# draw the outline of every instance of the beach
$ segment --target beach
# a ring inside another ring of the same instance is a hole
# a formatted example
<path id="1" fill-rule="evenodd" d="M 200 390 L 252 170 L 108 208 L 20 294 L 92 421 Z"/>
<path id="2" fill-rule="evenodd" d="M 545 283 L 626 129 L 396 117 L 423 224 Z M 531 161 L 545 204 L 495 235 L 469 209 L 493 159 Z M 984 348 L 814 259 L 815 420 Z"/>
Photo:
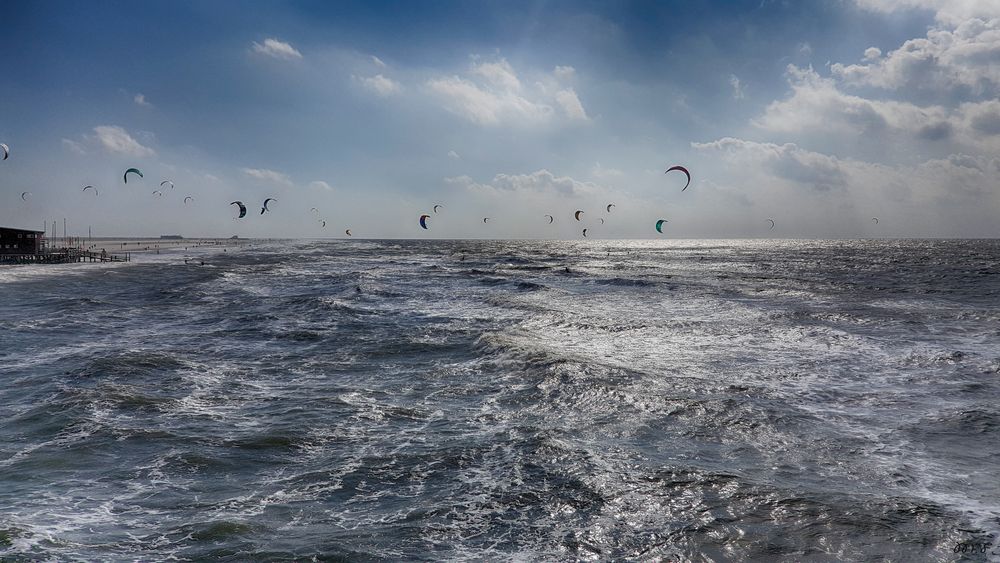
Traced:
<path id="1" fill-rule="evenodd" d="M 167 239 L 150 237 L 144 238 L 134 238 L 112 237 L 110 238 L 85 238 L 69 240 L 60 238 L 51 239 L 51 244 L 56 248 L 61 248 L 68 244 L 70 247 L 99 253 L 103 251 L 109 254 L 142 253 L 176 252 L 215 248 L 223 249 L 244 247 L 253 243 L 246 239 L 216 238 Z"/>

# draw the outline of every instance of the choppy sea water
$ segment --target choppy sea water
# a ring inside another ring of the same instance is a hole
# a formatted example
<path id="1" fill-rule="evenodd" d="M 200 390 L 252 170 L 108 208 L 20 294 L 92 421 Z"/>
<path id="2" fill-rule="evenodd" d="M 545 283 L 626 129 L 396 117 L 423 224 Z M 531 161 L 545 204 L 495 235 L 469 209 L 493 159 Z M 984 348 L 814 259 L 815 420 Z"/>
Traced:
<path id="1" fill-rule="evenodd" d="M 0 273 L 0 558 L 32 560 L 220 559 L 225 560 L 540 560 L 799 561 L 804 560 L 983 561 L 1000 559 L 1000 242 L 996 241 L 350 241 L 296 241 L 228 251 L 138 257 L 130 264 L 8 267 Z"/>

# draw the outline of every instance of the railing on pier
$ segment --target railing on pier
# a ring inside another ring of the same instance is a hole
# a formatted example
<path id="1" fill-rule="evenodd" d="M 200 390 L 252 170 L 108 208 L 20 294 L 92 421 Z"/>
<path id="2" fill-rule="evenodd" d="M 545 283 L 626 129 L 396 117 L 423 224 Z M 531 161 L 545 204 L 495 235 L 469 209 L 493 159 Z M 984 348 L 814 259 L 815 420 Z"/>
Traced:
<path id="1" fill-rule="evenodd" d="M 0 264 L 56 264 L 86 262 L 125 262 L 130 261 L 130 253 L 118 254 L 111 254 L 104 252 L 95 252 L 72 248 L 48 248 L 39 253 L 27 254 L 0 254 Z"/>
<path id="2" fill-rule="evenodd" d="M 130 261 L 130 254 L 126 253 L 122 255 L 106 253 L 107 252 L 95 252 L 86 250 L 72 249 L 68 249 L 71 256 L 74 255 L 78 258 L 74 261 L 107 262 L 125 262 Z"/>

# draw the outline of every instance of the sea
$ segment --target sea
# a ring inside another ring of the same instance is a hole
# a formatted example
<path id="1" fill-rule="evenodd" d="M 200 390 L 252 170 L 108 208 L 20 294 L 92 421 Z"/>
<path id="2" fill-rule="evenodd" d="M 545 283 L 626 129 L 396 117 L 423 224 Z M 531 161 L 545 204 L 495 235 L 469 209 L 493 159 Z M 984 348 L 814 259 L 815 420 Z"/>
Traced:
<path id="1" fill-rule="evenodd" d="M 135 255 L 129 263 L 9 266 L 0 268 L 0 558 L 4 561 L 1000 561 L 1000 240 L 752 240 L 548 241 L 289 240 Z"/>

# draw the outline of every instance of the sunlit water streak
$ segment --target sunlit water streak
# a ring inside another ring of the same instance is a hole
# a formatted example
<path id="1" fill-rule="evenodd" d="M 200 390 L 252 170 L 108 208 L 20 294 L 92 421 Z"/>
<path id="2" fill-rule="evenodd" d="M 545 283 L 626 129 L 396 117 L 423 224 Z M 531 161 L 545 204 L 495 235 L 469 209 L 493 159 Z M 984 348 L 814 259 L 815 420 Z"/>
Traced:
<path id="1" fill-rule="evenodd" d="M 314 556 L 355 559 L 760 560 L 989 560 L 989 553 L 953 553 L 962 541 L 995 546 L 1000 519 L 1000 243 L 994 241 L 302 242 L 209 254 L 185 264 L 181 254 L 167 254 L 127 264 L 4 268 L 0 276 L 0 557 L 43 559 L 290 559 Z"/>

